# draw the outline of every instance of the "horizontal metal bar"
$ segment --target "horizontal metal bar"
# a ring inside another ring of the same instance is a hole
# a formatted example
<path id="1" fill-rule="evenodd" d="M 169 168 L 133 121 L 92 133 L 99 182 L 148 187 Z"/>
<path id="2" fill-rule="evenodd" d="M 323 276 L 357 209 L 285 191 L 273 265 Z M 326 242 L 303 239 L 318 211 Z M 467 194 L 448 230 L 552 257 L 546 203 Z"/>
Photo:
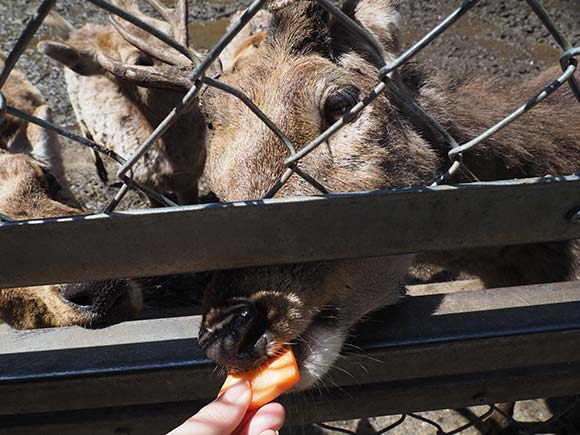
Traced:
<path id="1" fill-rule="evenodd" d="M 325 415 L 325 421 L 352 419 L 369 416 L 398 414 L 403 409 L 401 405 L 411 403 L 424 410 L 438 409 L 442 406 L 453 409 L 482 403 L 480 394 L 485 391 L 485 398 L 492 402 L 523 400 L 534 396 L 536 390 L 545 391 L 545 396 L 574 395 L 580 391 L 580 380 L 577 375 L 580 365 L 574 364 L 534 371 L 527 370 L 516 373 L 497 372 L 470 378 L 451 378 L 434 383 L 429 380 L 422 380 L 419 389 L 407 384 L 378 384 L 361 387 L 327 388 L 324 393 L 316 391 L 300 396 L 294 396 L 293 400 L 285 404 L 288 410 L 287 426 L 300 425 L 316 422 Z M 205 403 L 200 401 L 188 401 L 149 405 L 29 415 L 0 418 L 0 435 L 126 435 L 130 434 L 149 435 L 158 435 L 166 433 L 196 412 Z"/>
<path id="2" fill-rule="evenodd" d="M 580 238 L 580 226 L 572 223 L 568 213 L 580 205 L 580 177 L 560 177 L 452 186 L 424 187 L 366 194 L 350 194 L 252 201 L 229 204 L 216 204 L 36 221 L 0 223 L 0 251 L 11 255 L 0 255 L 0 288 L 125 277 L 149 276 L 250 266 L 389 255 L 424 251 L 537 242 Z"/>
<path id="3" fill-rule="evenodd" d="M 290 423 L 320 421 L 469 405 L 519 399 L 580 393 L 580 346 L 580 282 L 571 282 L 408 298 L 403 304 L 383 310 L 368 321 L 356 332 L 354 341 L 343 349 L 347 355 L 330 374 L 327 383 L 337 388 L 308 391 L 286 396 Z M 125 323 L 108 329 L 94 331 L 72 328 L 25 332 L 4 332 L 0 334 L 0 397 L 0 434 L 41 433 L 111 434 L 111 425 L 130 427 L 129 433 L 158 434 L 176 424 L 214 396 L 221 382 L 212 365 L 204 358 L 196 340 L 199 316 Z M 150 421 L 151 427 L 139 433 L 143 421 Z"/>
<path id="4" fill-rule="evenodd" d="M 463 378 L 438 379 L 436 383 L 426 379 L 421 380 L 419 388 L 406 384 L 380 384 L 327 389 L 295 397 L 285 405 L 288 411 L 287 426 L 316 422 L 325 415 L 325 421 L 343 420 L 368 416 L 398 414 L 402 409 L 402 404 L 421 404 L 417 409 L 431 410 L 444 406 L 448 408 L 460 408 L 468 404 L 477 405 L 482 403 L 480 394 L 484 391 L 490 402 L 510 401 L 532 397 L 538 389 L 544 391 L 546 396 L 555 397 L 559 394 L 575 395 L 580 390 L 579 365 L 575 364 L 534 371 L 527 370 L 516 373 L 497 372 L 467 379 Z M 0 435 L 126 435 L 130 434 L 149 435 L 164 434 L 192 415 L 204 403 L 199 401 L 188 401 L 149 405 L 41 414 L 0 418 Z M 518 395 L 514 392 L 526 392 Z"/>

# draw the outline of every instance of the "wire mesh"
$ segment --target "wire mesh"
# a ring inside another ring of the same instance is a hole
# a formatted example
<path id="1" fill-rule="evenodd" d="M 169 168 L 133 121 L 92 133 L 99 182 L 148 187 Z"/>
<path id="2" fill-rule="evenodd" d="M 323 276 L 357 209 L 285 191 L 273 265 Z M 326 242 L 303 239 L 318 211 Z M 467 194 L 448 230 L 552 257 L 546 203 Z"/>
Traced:
<path id="1" fill-rule="evenodd" d="M 53 131 L 97 152 L 116 162 L 120 166 L 117 175 L 122 185 L 103 211 L 112 212 L 117 208 L 131 189 L 138 190 L 161 205 L 176 206 L 175 202 L 156 190 L 135 180 L 132 175 L 136 166 L 152 146 L 180 117 L 196 101 L 204 87 L 211 87 L 226 93 L 237 99 L 256 115 L 278 139 L 289 155 L 281 163 L 287 168 L 266 193 L 265 198 L 274 197 L 293 175 L 300 177 L 324 195 L 331 192 L 315 175 L 306 173 L 300 166 L 301 161 L 349 123 L 353 121 L 360 112 L 387 91 L 397 99 L 401 106 L 420 118 L 438 134 L 449 149 L 449 161 L 447 170 L 433 181 L 434 185 L 446 183 L 459 172 L 472 181 L 478 181 L 478 175 L 465 165 L 461 157 L 535 107 L 561 87 L 567 83 L 580 103 L 580 87 L 574 75 L 577 69 L 580 47 L 574 47 L 559 30 L 538 0 L 526 0 L 527 4 L 537 16 L 562 50 L 560 60 L 562 74 L 546 85 L 543 90 L 526 101 L 516 110 L 466 143 L 459 143 L 447 129 L 406 94 L 392 78 L 392 73 L 410 61 L 434 40 L 438 38 L 476 5 L 479 0 L 465 0 L 436 26 L 392 61 L 379 42 L 364 28 L 343 12 L 330 0 L 315 0 L 325 9 L 357 36 L 365 40 L 382 60 L 376 71 L 376 86 L 339 119 L 308 144 L 296 144 L 242 91 L 207 75 L 209 68 L 232 40 L 269 1 L 255 0 L 206 55 L 201 59 L 186 46 L 125 10 L 103 0 L 88 0 L 94 5 L 130 22 L 179 52 L 191 62 L 190 87 L 173 109 L 131 156 L 122 156 L 103 145 L 57 125 L 24 112 L 12 106 L 2 93 L 2 89 L 20 57 L 58 0 L 43 0 L 10 52 L 0 73 L 0 119 L 8 114 Z M 394 423 L 376 432 L 377 435 L 389 432 L 404 423 L 406 419 L 420 420 L 434 427 L 437 433 L 443 435 L 457 434 L 481 424 L 493 413 L 503 413 L 496 406 L 490 405 L 488 410 L 466 425 L 447 432 L 435 421 L 416 414 L 404 414 Z M 504 416 L 523 434 L 533 433 L 523 428 L 509 415 Z M 342 433 L 355 433 L 323 424 L 319 427 Z M 12 221 L 10 217 L 0 214 L 0 221 Z"/>
<path id="2" fill-rule="evenodd" d="M 580 397 L 569 398 L 568 404 L 557 411 L 550 417 L 543 421 L 529 422 L 521 422 L 515 419 L 512 412 L 507 411 L 500 405 L 486 405 L 484 410 L 480 412 L 474 412 L 470 410 L 462 410 L 461 414 L 467 418 L 468 422 L 455 428 L 446 430 L 440 423 L 429 417 L 425 413 L 421 414 L 411 413 L 402 414 L 394 422 L 374 431 L 367 431 L 363 432 L 375 435 L 381 435 L 386 434 L 399 428 L 404 432 L 409 430 L 404 425 L 412 420 L 423 423 L 432 430 L 425 430 L 426 433 L 434 433 L 438 435 L 456 435 L 472 429 L 480 433 L 502 433 L 502 431 L 522 435 L 530 435 L 548 433 L 558 433 L 562 431 L 556 427 L 562 420 L 571 415 L 580 403 Z M 319 423 L 315 425 L 331 434 L 345 434 L 356 435 L 360 432 L 338 427 L 330 423 Z"/>
<path id="3" fill-rule="evenodd" d="M 460 170 L 469 180 L 479 181 L 477 175 L 465 165 L 462 158 L 464 153 L 476 147 L 529 111 L 567 82 L 580 102 L 580 88 L 574 75 L 577 68 L 577 58 L 580 53 L 580 47 L 573 47 L 550 18 L 538 0 L 527 0 L 528 4 L 562 49 L 560 60 L 563 74 L 550 83 L 539 93 L 528 100 L 515 111 L 468 142 L 461 144 L 435 119 L 404 93 L 389 75 L 408 62 L 435 39 L 439 37 L 477 4 L 479 0 L 466 0 L 439 24 L 394 60 L 390 62 L 381 45 L 369 32 L 339 9 L 331 0 L 318 0 L 318 3 L 356 35 L 371 45 L 383 61 L 377 71 L 377 84 L 364 98 L 311 142 L 307 144 L 294 144 L 242 91 L 205 75 L 209 67 L 218 60 L 220 53 L 268 1 L 255 0 L 202 60 L 187 47 L 127 11 L 103 0 L 90 0 L 94 5 L 126 20 L 157 38 L 182 54 L 191 61 L 193 71 L 190 75 L 191 87 L 175 107 L 131 156 L 121 156 L 106 147 L 58 126 L 25 113 L 8 104 L 5 111 L 9 114 L 57 132 L 112 159 L 120 165 L 117 175 L 123 185 L 103 211 L 111 212 L 116 209 L 129 190 L 134 189 L 140 191 L 160 204 L 175 207 L 177 204 L 152 188 L 136 181 L 131 174 L 136 165 L 151 147 L 179 118 L 197 98 L 203 86 L 216 88 L 238 99 L 255 114 L 278 138 L 289 154 L 283 163 L 287 169 L 273 184 L 264 197 L 273 198 L 294 174 L 299 176 L 321 193 L 331 193 L 320 180 L 300 168 L 300 161 L 315 150 L 348 123 L 353 121 L 359 113 L 387 90 L 398 99 L 403 107 L 418 116 L 438 133 L 449 148 L 448 155 L 450 162 L 447 170 L 433 181 L 433 185 L 445 183 Z M 0 75 L 0 90 L 21 55 L 56 2 L 48 0 L 42 2 L 11 51 Z"/>

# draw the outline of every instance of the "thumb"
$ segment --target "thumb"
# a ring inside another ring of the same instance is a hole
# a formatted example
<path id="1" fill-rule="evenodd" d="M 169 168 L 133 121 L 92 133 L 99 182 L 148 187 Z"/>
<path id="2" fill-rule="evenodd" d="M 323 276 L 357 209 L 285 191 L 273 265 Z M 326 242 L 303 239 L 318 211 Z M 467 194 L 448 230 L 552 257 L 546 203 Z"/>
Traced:
<path id="1" fill-rule="evenodd" d="M 229 435 L 236 429 L 242 420 L 248 408 L 252 396 L 249 384 L 245 379 L 228 389 L 225 393 L 203 408 L 195 415 L 180 426 L 166 435 Z"/>

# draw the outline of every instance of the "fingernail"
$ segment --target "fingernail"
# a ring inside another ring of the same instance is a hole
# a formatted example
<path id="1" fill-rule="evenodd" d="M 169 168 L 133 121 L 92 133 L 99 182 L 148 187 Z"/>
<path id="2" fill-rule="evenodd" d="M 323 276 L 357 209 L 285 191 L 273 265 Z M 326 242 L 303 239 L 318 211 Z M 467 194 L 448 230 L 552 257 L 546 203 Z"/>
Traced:
<path id="1" fill-rule="evenodd" d="M 223 395 L 224 399 L 230 402 L 243 402 L 249 399 L 245 397 L 250 395 L 249 382 L 246 380 L 241 380 L 225 391 Z"/>

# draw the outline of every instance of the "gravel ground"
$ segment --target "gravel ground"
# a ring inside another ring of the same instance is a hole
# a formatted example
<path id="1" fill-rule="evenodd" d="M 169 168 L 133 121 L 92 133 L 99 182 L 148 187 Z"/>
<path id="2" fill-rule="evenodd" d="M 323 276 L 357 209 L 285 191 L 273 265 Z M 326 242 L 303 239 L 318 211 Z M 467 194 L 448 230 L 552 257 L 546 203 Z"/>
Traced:
<path id="1" fill-rule="evenodd" d="M 508 86 L 512 83 L 523 80 L 558 62 L 559 53 L 547 32 L 525 2 L 516 0 L 482 0 L 473 10 L 451 29 L 422 52 L 416 59 L 456 79 L 472 76 L 489 76 Z M 33 44 L 18 64 L 51 103 L 58 123 L 69 128 L 75 128 L 75 121 L 65 93 L 65 87 L 60 69 L 37 52 Z M 63 141 L 63 150 L 68 175 L 73 189 L 89 211 L 98 210 L 116 190 L 102 185 L 96 176 L 89 153 L 69 141 Z M 228 0 L 212 1 L 191 1 L 192 37 L 200 48 L 207 48 L 221 35 L 227 23 L 227 17 L 250 1 Z M 404 43 L 409 44 L 435 25 L 461 2 L 445 0 L 423 1 L 403 1 L 402 9 Z M 3 0 L 0 4 L 0 26 L 3 30 L 0 49 L 8 51 L 39 1 Z M 580 42 L 580 8 L 577 0 L 544 0 L 543 4 L 565 34 L 574 42 Z M 57 10 L 76 24 L 92 21 L 103 22 L 105 15 L 89 3 L 63 0 L 57 3 Z M 516 415 L 520 421 L 544 421 L 552 415 L 550 408 L 556 405 L 537 400 L 518 403 Z M 370 420 L 339 422 L 339 426 L 355 430 L 360 434 L 372 433 L 372 428 L 379 429 L 393 421 L 394 417 L 383 417 Z M 467 422 L 458 413 L 448 410 L 426 413 L 429 417 L 439 422 L 448 430 Z M 196 288 L 204 281 L 203 277 L 188 277 L 174 281 L 170 295 L 194 303 L 196 295 L 183 296 L 179 288 L 191 288 L 193 278 Z M 435 434 L 435 430 L 420 422 L 412 421 L 390 433 Z M 417 283 L 436 275 L 439 280 L 453 278 L 446 272 L 423 266 L 417 269 Z M 567 426 L 563 425 L 550 428 L 554 433 L 580 433 L 580 427 L 566 421 Z M 123 203 L 124 208 L 142 207 L 144 203 L 136 194 Z M 149 316 L 167 303 L 158 293 L 149 310 Z M 320 434 L 324 431 L 310 427 L 296 429 L 293 433 Z M 52 37 L 43 28 L 35 41 Z M 474 428 L 463 433 L 469 434 L 478 433 Z M 160 282 L 152 282 L 150 287 L 155 288 Z M 515 109 L 522 102 L 514 102 Z"/>

